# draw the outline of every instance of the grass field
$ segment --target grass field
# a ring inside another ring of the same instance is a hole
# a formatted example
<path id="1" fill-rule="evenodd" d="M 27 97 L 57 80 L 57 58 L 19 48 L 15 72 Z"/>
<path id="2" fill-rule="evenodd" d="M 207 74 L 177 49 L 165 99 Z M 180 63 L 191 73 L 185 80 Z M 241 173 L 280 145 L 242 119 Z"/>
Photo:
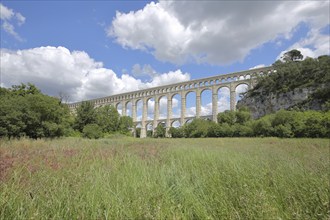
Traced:
<path id="1" fill-rule="evenodd" d="M 326 219 L 330 219 L 329 188 L 330 161 L 329 156 L 329 139 L 288 139 L 266 138 L 172 139 L 139 139 L 115 137 L 111 139 L 89 140 L 77 138 L 69 138 L 54 140 L 26 140 L 1 141 L 0 154 L 0 219 Z"/>

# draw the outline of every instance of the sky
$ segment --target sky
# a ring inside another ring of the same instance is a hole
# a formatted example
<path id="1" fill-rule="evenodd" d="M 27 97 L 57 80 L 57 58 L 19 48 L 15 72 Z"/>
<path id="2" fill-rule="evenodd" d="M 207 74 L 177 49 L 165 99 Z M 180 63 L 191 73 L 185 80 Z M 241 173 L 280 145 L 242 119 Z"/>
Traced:
<path id="1" fill-rule="evenodd" d="M 294 49 L 300 50 L 305 57 L 316 57 L 330 53 L 330 28 L 329 1 L 189 1 L 182 0 L 178 1 L 0 1 L 1 37 L 1 67 L 1 87 L 8 87 L 22 83 L 33 83 L 45 93 L 57 97 L 60 93 L 69 95 L 69 102 L 74 102 L 157 86 L 271 65 L 285 52 Z M 210 100 L 205 100 L 202 112 L 207 111 Z M 223 97 L 219 95 L 219 104 L 221 98 L 228 101 L 228 94 L 224 93 Z M 193 102 L 188 110 L 193 108 Z"/>

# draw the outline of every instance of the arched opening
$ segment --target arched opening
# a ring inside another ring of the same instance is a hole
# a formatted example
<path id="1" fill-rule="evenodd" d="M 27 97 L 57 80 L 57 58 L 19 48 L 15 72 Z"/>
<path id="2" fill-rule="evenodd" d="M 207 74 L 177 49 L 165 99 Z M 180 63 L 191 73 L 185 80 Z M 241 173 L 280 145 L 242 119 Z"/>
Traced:
<path id="1" fill-rule="evenodd" d="M 127 102 L 126 105 L 126 116 L 128 116 L 132 117 L 132 102 Z"/>
<path id="2" fill-rule="evenodd" d="M 151 98 L 147 100 L 147 120 L 153 120 L 154 118 L 154 108 L 155 102 L 154 98 Z"/>
<path id="3" fill-rule="evenodd" d="M 248 85 L 246 84 L 242 84 L 238 85 L 235 89 L 236 97 L 236 101 L 235 105 L 236 105 L 238 101 L 242 99 L 245 94 L 248 90 Z"/>
<path id="4" fill-rule="evenodd" d="M 201 116 L 212 115 L 212 91 L 210 89 L 206 89 L 202 91 L 201 96 Z"/>
<path id="5" fill-rule="evenodd" d="M 143 102 L 142 100 L 138 100 L 136 103 L 136 120 L 138 121 L 142 121 L 142 114 L 143 106 Z"/>
<path id="6" fill-rule="evenodd" d="M 194 119 L 190 119 L 186 120 L 185 124 L 187 124 L 191 123 Z"/>
<path id="7" fill-rule="evenodd" d="M 192 91 L 186 94 L 186 113 L 185 117 L 191 117 L 196 116 L 196 93 Z"/>
<path id="8" fill-rule="evenodd" d="M 218 91 L 218 100 L 217 105 L 218 103 L 218 112 L 223 112 L 227 110 L 230 110 L 230 91 L 228 87 L 221 87 Z"/>
<path id="9" fill-rule="evenodd" d="M 175 120 L 174 122 L 173 120 L 171 127 L 177 128 L 182 126 L 181 125 L 181 124 L 179 120 Z"/>
<path id="10" fill-rule="evenodd" d="M 162 96 L 159 100 L 159 119 L 166 119 L 167 117 L 167 98 L 166 96 Z"/>
<path id="11" fill-rule="evenodd" d="M 172 96 L 172 117 L 175 118 L 180 118 L 181 116 L 181 95 L 179 94 L 175 94 L 177 95 Z"/>
<path id="12" fill-rule="evenodd" d="M 116 106 L 116 108 L 119 114 L 122 115 L 122 103 L 118 103 Z"/>

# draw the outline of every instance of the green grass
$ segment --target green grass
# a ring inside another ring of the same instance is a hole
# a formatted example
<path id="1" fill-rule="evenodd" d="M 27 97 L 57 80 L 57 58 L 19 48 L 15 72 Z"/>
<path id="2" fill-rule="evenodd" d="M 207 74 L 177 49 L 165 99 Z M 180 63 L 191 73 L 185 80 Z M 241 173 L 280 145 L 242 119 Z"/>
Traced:
<path id="1" fill-rule="evenodd" d="M 330 219 L 329 186 L 330 163 L 329 158 L 329 139 L 237 138 L 201 139 L 139 139 L 116 137 L 111 139 L 91 140 L 76 138 L 70 138 L 55 140 L 25 140 L 1 141 L 0 154 L 0 219 L 326 219 Z"/>

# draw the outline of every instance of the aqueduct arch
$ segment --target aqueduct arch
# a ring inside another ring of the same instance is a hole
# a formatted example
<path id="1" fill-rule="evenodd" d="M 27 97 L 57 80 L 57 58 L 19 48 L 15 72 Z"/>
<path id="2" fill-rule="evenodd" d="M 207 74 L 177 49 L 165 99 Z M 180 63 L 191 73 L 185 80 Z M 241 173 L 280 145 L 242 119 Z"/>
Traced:
<path id="1" fill-rule="evenodd" d="M 147 131 L 147 125 L 151 123 L 154 130 L 159 123 L 165 123 L 167 132 L 175 121 L 179 121 L 180 125 L 184 125 L 188 120 L 195 118 L 208 118 L 216 122 L 217 121 L 218 105 L 218 92 L 221 88 L 226 87 L 229 89 L 230 97 L 230 110 L 235 110 L 236 104 L 236 90 L 237 86 L 244 84 L 248 85 L 248 88 L 251 88 L 255 85 L 257 76 L 269 74 L 274 71 L 272 67 L 264 67 L 262 68 L 254 69 L 233 73 L 188 81 L 141 90 L 94 99 L 88 101 L 93 103 L 95 107 L 106 105 L 112 105 L 116 107 L 121 105 L 122 115 L 126 117 L 127 111 L 127 103 L 132 103 L 131 109 L 134 126 L 134 128 L 139 124 L 141 124 L 141 132 L 140 137 L 142 138 L 146 137 Z M 204 90 L 210 90 L 212 95 L 212 115 L 201 115 L 201 95 Z M 193 91 L 196 95 L 196 115 L 192 117 L 186 115 L 186 95 Z M 180 116 L 173 117 L 172 110 L 172 98 L 178 94 L 180 96 L 181 106 Z M 167 113 L 166 118 L 160 118 L 160 102 L 163 96 L 167 98 L 166 113 Z M 153 99 L 154 103 L 153 114 L 153 119 L 148 118 L 148 100 Z M 142 101 L 142 119 L 137 118 L 137 109 L 139 101 Z M 74 112 L 81 102 L 68 104 L 70 110 Z"/>

